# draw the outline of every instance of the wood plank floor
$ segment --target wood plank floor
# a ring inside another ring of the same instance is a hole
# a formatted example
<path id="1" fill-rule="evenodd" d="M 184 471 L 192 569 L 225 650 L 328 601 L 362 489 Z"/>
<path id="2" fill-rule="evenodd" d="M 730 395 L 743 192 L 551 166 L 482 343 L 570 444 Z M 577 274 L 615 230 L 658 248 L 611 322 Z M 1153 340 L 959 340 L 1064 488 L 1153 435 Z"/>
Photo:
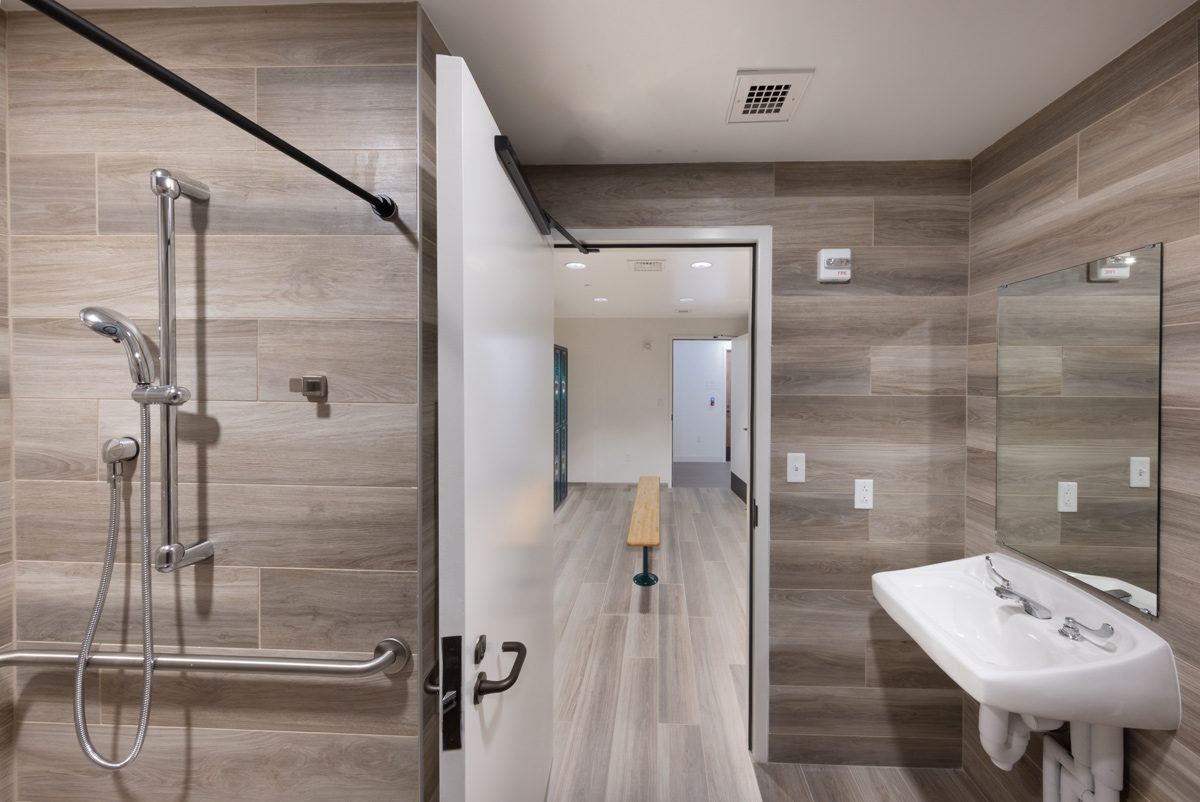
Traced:
<path id="1" fill-rule="evenodd" d="M 769 763 L 756 765 L 763 802 L 988 802 L 986 798 L 962 770 L 852 766 L 834 766 Z"/>
<path id="2" fill-rule="evenodd" d="M 747 555 L 745 505 L 727 488 L 664 488 L 661 492 L 661 547 L 651 550 L 651 567 L 660 583 L 647 589 L 633 584 L 631 577 L 641 569 L 641 550 L 624 546 L 636 491 L 632 486 L 574 486 L 555 517 L 555 728 L 555 755 L 548 799 L 557 802 L 985 802 L 985 798 L 961 770 L 753 763 L 747 747 Z"/>
<path id="3" fill-rule="evenodd" d="M 644 589 L 631 581 L 640 568 L 641 550 L 624 546 L 635 493 L 635 487 L 574 487 L 556 516 L 556 648 L 555 663 L 556 752 L 549 799 L 559 802 L 757 802 L 760 798 L 754 766 L 747 745 L 747 541 L 744 504 L 727 488 L 663 488 L 661 498 L 662 546 L 651 550 L 651 571 L 659 576 L 659 584 Z"/>

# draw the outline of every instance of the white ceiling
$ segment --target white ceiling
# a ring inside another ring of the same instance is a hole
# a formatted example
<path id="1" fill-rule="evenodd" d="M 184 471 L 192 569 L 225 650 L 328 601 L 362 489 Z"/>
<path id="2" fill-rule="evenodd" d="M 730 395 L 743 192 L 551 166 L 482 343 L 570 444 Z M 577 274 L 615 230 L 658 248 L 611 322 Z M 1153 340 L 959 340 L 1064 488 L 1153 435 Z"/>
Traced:
<path id="1" fill-rule="evenodd" d="M 454 53 L 466 59 L 497 120 L 525 163 L 649 163 L 714 161 L 865 160 L 970 158 L 1186 7 L 1193 0 L 744 0 L 736 4 L 721 0 L 423 0 L 428 13 Z M 817 71 L 791 123 L 726 124 L 725 120 L 737 69 L 813 68 Z M 297 0 L 68 0 L 72 8 L 254 5 Z M 0 0 L 5 10 L 25 9 L 20 0 Z"/>
<path id="2" fill-rule="evenodd" d="M 424 0 L 427 11 L 454 54 L 464 57 L 501 127 L 526 163 L 636 163 L 722 161 L 944 159 L 970 158 L 1190 4 L 1193 0 L 743 0 L 737 4 L 721 0 Z M 817 71 L 791 123 L 725 124 L 737 69 L 811 67 Z"/>
<path id="3" fill-rule="evenodd" d="M 556 318 L 749 318 L 752 256 L 750 248 L 623 248 L 601 249 L 599 253 L 584 255 L 573 249 L 555 249 L 554 286 Z M 666 260 L 663 272 L 633 272 L 630 260 Z M 711 268 L 693 269 L 691 264 L 702 261 L 712 262 Z M 585 269 L 570 269 L 565 266 L 569 261 L 587 264 Z M 691 309 L 688 314 L 679 314 L 676 309 Z M 595 302 L 596 297 L 608 298 L 607 302 Z M 689 303 L 681 298 L 693 298 Z"/>

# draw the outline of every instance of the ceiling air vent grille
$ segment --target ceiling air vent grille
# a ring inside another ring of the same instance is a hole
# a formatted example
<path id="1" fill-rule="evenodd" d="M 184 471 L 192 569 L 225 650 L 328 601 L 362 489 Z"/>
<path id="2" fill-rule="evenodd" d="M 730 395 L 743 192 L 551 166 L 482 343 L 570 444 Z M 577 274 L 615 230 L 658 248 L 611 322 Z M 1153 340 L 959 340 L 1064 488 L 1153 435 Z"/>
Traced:
<path id="1" fill-rule="evenodd" d="M 798 70 L 776 71 L 742 70 L 737 73 L 734 91 L 728 115 L 728 123 L 787 121 L 791 119 L 814 73 L 811 68 Z"/>
<path id="2" fill-rule="evenodd" d="M 630 264 L 632 268 L 633 272 L 663 272 L 665 264 L 665 260 L 630 260 Z"/>

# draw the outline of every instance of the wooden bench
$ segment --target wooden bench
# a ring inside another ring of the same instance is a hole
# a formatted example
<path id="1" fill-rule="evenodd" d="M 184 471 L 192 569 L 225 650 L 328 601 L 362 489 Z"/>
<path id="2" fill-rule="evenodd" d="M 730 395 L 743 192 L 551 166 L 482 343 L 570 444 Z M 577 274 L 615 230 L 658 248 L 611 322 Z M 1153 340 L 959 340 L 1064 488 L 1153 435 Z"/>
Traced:
<path id="1" fill-rule="evenodd" d="M 649 548 L 660 546 L 660 476 L 644 476 L 639 478 L 638 487 L 627 539 L 627 546 L 643 548 L 643 572 L 634 576 L 633 582 L 642 586 L 652 586 L 658 582 L 658 577 L 649 572 L 648 559 Z"/>

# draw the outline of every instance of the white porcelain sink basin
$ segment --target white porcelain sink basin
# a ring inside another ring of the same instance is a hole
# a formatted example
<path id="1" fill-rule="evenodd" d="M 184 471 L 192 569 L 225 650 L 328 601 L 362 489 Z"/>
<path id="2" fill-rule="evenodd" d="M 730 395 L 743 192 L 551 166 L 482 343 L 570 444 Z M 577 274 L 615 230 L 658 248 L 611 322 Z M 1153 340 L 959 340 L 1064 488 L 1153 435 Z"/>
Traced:
<path id="1" fill-rule="evenodd" d="M 1011 582 L 1012 588 L 1049 608 L 1052 618 L 1042 621 L 1025 612 L 1020 602 L 1002 600 L 995 595 L 996 579 L 990 576 L 983 556 L 905 570 L 878 573 L 873 576 L 874 595 L 883 607 L 952 679 L 994 716 L 1005 712 L 1023 716 L 1031 729 L 1048 729 L 1068 721 L 1127 728 L 1176 729 L 1181 722 L 1181 698 L 1174 658 L 1169 644 L 1144 625 L 1049 572 L 1001 554 L 991 554 L 994 567 Z M 1068 615 L 1089 628 L 1111 623 L 1116 633 L 1104 639 L 1082 632 L 1086 640 L 1075 641 L 1059 633 Z M 998 764 L 1009 763 L 988 749 Z"/>

